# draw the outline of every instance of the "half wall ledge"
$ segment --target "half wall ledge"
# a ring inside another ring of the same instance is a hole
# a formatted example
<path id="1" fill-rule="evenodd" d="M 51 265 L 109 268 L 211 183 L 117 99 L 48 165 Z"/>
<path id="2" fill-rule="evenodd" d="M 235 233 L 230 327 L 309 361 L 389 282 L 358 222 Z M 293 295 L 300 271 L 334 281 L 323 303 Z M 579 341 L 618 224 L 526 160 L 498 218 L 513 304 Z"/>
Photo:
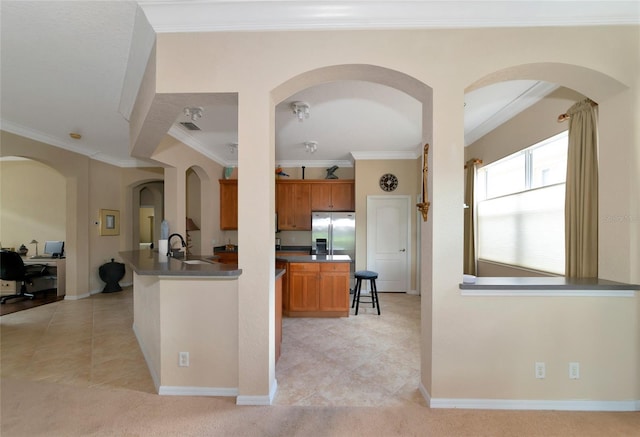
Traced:
<path id="1" fill-rule="evenodd" d="M 598 278 L 584 279 L 576 279 L 561 277 L 477 277 L 474 283 L 460 283 L 461 296 L 538 296 L 561 297 L 573 296 L 578 297 L 634 297 L 636 292 L 640 290 L 640 285 L 623 283 Z"/>

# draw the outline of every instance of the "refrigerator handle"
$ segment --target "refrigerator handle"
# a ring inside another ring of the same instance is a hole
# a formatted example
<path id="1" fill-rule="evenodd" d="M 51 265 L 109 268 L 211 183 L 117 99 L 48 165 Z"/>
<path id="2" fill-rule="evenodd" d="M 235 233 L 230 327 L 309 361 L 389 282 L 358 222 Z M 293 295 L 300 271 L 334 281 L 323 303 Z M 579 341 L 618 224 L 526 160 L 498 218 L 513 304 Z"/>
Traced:
<path id="1" fill-rule="evenodd" d="M 333 223 L 330 223 L 329 226 L 329 230 L 328 235 L 329 239 L 328 246 L 328 251 L 329 255 L 333 255 Z"/>

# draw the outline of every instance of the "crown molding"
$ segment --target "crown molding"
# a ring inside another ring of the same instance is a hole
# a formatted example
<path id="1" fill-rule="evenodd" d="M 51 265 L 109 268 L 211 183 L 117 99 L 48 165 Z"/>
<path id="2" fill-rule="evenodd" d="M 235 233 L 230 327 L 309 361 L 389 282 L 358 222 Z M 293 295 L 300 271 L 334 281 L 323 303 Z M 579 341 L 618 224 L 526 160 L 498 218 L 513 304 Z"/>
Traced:
<path id="1" fill-rule="evenodd" d="M 422 148 L 418 151 L 390 151 L 350 152 L 355 161 L 359 160 L 409 160 L 416 159 L 421 157 Z"/>
<path id="2" fill-rule="evenodd" d="M 144 12 L 156 33 L 186 32 L 296 30 L 377 29 L 432 29 L 561 26 L 628 25 L 640 25 L 640 7 L 638 1 L 536 1 L 526 0 L 514 2 L 494 1 L 456 1 L 412 0 L 408 1 L 374 0 L 331 1 L 313 0 L 297 1 L 277 0 L 237 1 L 203 0 L 188 2 L 176 0 L 138 0 L 138 4 Z"/>
<path id="3" fill-rule="evenodd" d="M 331 167 L 335 165 L 345 168 L 349 168 L 353 167 L 353 162 L 346 160 L 311 160 L 307 161 L 299 160 L 281 160 L 276 162 L 276 166 L 280 166 L 284 168 L 293 168 L 305 166 L 307 168 L 326 168 Z"/>

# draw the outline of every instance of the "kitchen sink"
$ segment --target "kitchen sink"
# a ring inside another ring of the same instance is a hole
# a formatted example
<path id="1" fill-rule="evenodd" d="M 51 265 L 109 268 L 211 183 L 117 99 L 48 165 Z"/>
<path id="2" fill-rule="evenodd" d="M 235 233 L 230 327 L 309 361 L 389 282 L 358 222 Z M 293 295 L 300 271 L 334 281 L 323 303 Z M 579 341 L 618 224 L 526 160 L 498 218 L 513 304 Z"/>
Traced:
<path id="1" fill-rule="evenodd" d="M 183 263 L 188 264 L 211 264 L 213 263 L 206 261 L 197 259 L 195 260 L 182 260 Z"/>

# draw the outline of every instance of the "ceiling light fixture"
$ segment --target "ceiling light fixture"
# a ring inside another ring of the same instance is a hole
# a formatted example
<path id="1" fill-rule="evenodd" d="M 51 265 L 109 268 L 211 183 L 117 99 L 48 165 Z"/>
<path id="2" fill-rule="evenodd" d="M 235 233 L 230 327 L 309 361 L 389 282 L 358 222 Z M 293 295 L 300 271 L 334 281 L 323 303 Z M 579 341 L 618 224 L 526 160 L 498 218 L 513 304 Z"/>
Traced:
<path id="1" fill-rule="evenodd" d="M 305 148 L 307 153 L 314 153 L 317 149 L 318 142 L 316 141 L 306 141 L 305 143 L 304 141 Z"/>
<path id="2" fill-rule="evenodd" d="M 302 122 L 305 118 L 309 118 L 310 112 L 310 105 L 305 102 L 296 101 L 296 102 L 291 103 L 291 108 L 293 113 L 297 118 L 299 122 Z"/>
<path id="3" fill-rule="evenodd" d="M 194 122 L 202 117 L 203 113 L 203 108 L 201 107 L 185 107 L 183 111 L 185 116 L 190 117 L 193 122 L 194 120 Z"/>

